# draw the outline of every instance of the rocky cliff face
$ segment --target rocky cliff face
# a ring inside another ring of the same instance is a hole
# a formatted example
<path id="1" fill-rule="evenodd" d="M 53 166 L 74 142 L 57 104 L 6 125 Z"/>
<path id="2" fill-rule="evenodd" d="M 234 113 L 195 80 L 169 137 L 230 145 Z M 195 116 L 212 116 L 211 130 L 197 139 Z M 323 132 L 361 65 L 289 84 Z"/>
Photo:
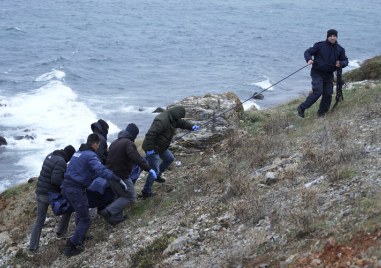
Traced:
<path id="1" fill-rule="evenodd" d="M 216 123 L 215 129 L 208 125 L 202 131 L 188 134 L 174 143 L 175 163 L 165 175 L 169 179 L 163 184 L 155 184 L 156 198 L 140 200 L 127 211 L 130 219 L 115 227 L 108 226 L 100 216 L 95 215 L 89 233 L 95 237 L 85 242 L 85 251 L 78 256 L 67 258 L 63 256 L 62 251 L 65 241 L 55 238 L 54 229 L 57 219 L 50 215 L 42 234 L 40 252 L 32 254 L 26 250 L 30 231 L 35 214 L 33 199 L 34 182 L 1 194 L 0 207 L 0 265 L 18 267 L 269 267 L 381 267 L 381 204 L 380 200 L 381 182 L 379 168 L 381 160 L 381 106 L 378 101 L 381 97 L 381 85 L 353 85 L 350 91 L 344 92 L 345 101 L 324 118 L 317 118 L 314 109 L 308 111 L 304 120 L 296 115 L 296 102 L 270 110 L 242 115 L 242 109 L 233 109 L 232 115 Z M 203 98 L 190 97 L 181 102 L 187 109 L 188 117 L 201 125 L 220 112 L 235 106 L 236 100 L 225 98 L 228 94 L 220 96 L 211 95 L 212 104 L 206 105 Z M 211 138 L 216 131 L 221 131 L 218 139 L 206 139 L 201 142 L 194 142 L 208 131 Z M 144 173 L 135 186 L 137 193 L 141 190 L 144 180 Z M 73 221 L 70 226 L 70 232 L 74 229 Z"/>

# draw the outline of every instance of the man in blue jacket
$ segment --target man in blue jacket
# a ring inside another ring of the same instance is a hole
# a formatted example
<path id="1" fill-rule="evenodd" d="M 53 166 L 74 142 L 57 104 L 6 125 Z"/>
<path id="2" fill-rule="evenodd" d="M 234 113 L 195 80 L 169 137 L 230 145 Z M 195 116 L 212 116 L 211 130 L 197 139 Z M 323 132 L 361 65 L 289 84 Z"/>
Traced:
<path id="1" fill-rule="evenodd" d="M 307 63 L 312 65 L 311 71 L 312 85 L 312 93 L 307 97 L 305 101 L 298 106 L 297 111 L 299 116 L 303 118 L 305 117 L 304 111 L 310 107 L 322 96 L 318 112 L 318 117 L 324 116 L 329 111 L 332 99 L 333 89 L 333 74 L 337 69 L 346 67 L 348 64 L 348 59 L 345 53 L 345 49 L 337 43 L 338 32 L 334 29 L 327 30 L 327 40 L 315 43 L 313 47 L 308 48 L 304 53 L 304 57 Z"/>
<path id="2" fill-rule="evenodd" d="M 87 231 L 91 224 L 91 219 L 89 213 L 89 206 L 88 199 L 86 195 L 86 189 L 91 184 L 93 180 L 99 177 L 103 178 L 109 181 L 117 181 L 127 192 L 127 187 L 123 181 L 119 177 L 115 175 L 101 163 L 96 153 L 97 149 L 99 148 L 100 140 L 97 134 L 93 133 L 88 136 L 86 144 L 82 144 L 77 152 L 73 155 L 65 173 L 62 185 L 62 193 L 68 200 L 76 212 L 76 228 L 72 237 L 68 239 L 64 250 L 64 254 L 69 257 L 78 254 L 83 251 L 82 247 L 78 247 L 83 243 Z"/>

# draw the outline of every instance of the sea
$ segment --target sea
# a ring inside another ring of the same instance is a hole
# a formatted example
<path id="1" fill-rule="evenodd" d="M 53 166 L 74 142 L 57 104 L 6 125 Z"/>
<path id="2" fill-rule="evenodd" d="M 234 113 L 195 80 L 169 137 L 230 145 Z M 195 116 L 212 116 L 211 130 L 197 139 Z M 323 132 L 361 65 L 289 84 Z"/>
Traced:
<path id="1" fill-rule="evenodd" d="M 309 66 L 305 67 L 303 52 L 317 41 L 325 40 L 327 29 L 334 28 L 338 30 L 338 41 L 345 49 L 350 62 L 345 71 L 359 67 L 364 60 L 381 54 L 381 0 L 369 0 L 365 2 L 353 0 L 320 1 L 260 0 L 63 0 L 57 1 L 39 0 L 0 0 L 0 135 L 7 140 L 8 145 L 0 147 L 0 192 L 38 175 L 46 154 L 71 144 L 77 149 L 91 132 L 90 125 L 102 117 L 110 126 L 108 141 L 112 142 L 130 121 L 136 123 L 140 129 L 139 137 L 143 137 L 156 114 L 152 113 L 157 107 L 165 107 L 188 96 L 202 96 L 209 93 L 235 92 L 248 108 L 254 105 L 260 109 L 266 109 L 305 95 L 310 89 Z M 263 91 L 264 100 L 249 100 L 253 93 Z"/>

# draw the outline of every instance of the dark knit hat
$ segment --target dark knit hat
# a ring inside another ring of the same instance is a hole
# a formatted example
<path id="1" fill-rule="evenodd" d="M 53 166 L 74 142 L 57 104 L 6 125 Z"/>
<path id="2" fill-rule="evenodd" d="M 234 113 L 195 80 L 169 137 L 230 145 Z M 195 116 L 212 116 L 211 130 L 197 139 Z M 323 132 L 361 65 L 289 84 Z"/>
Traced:
<path id="1" fill-rule="evenodd" d="M 90 145 L 94 144 L 95 143 L 99 143 L 100 141 L 98 134 L 94 133 L 93 133 L 89 135 L 87 139 L 87 142 L 86 143 Z"/>
<path id="2" fill-rule="evenodd" d="M 64 149 L 63 149 L 68 158 L 66 159 L 69 161 L 75 152 L 75 148 L 71 145 L 66 146 Z"/>
<path id="3" fill-rule="evenodd" d="M 130 133 L 133 139 L 135 139 L 139 133 L 139 128 L 133 123 L 131 123 L 126 127 L 126 131 Z"/>
<path id="4" fill-rule="evenodd" d="M 106 121 L 102 120 L 104 119 L 99 119 L 98 122 L 101 126 L 102 130 L 106 133 L 108 133 L 109 127 L 109 126 Z"/>
<path id="5" fill-rule="evenodd" d="M 327 32 L 327 38 L 333 35 L 337 37 L 338 37 L 338 34 L 337 30 L 333 29 L 329 29 Z"/>

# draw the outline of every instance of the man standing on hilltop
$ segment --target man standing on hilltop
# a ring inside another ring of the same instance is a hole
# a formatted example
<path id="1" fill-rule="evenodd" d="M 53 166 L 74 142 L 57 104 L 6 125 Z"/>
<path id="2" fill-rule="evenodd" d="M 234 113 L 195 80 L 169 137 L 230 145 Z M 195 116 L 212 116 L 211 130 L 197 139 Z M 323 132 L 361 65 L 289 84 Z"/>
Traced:
<path id="1" fill-rule="evenodd" d="M 146 152 L 147 160 L 150 166 L 156 173 L 158 175 L 156 181 L 160 183 L 166 182 L 162 175 L 163 173 L 175 159 L 172 153 L 168 148 L 177 128 L 192 130 L 194 131 L 199 129 L 200 127 L 189 122 L 183 119 L 186 113 L 184 106 L 175 106 L 166 111 L 163 112 L 156 116 L 146 135 L 142 145 L 143 150 Z M 152 187 L 155 179 L 150 172 L 147 177 L 146 182 L 142 191 L 142 198 L 148 198 L 153 196 Z"/>
<path id="2" fill-rule="evenodd" d="M 305 101 L 298 106 L 297 111 L 299 116 L 303 118 L 305 117 L 304 111 L 310 107 L 322 96 L 317 116 L 322 117 L 329 111 L 332 99 L 333 89 L 333 74 L 337 69 L 346 67 L 348 64 L 348 59 L 345 53 L 345 49 L 339 45 L 337 41 L 338 33 L 334 28 L 327 31 L 327 40 L 315 43 L 313 47 L 308 48 L 304 53 L 304 58 L 308 64 L 312 64 L 311 73 L 310 73 L 312 80 L 312 93 L 307 97 Z"/>

